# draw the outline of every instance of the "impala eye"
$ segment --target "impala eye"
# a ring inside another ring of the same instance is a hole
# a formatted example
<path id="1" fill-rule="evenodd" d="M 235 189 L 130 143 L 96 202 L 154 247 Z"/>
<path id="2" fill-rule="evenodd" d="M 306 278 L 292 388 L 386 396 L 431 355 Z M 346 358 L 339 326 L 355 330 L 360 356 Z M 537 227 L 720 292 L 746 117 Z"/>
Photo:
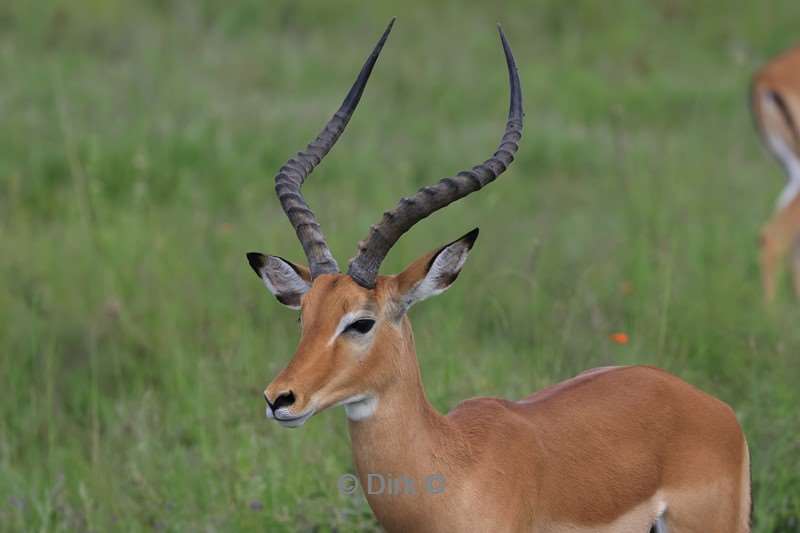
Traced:
<path id="1" fill-rule="evenodd" d="M 368 333 L 373 327 L 376 321 L 372 319 L 360 319 L 355 321 L 350 324 L 345 328 L 345 332 L 355 332 L 362 335 Z"/>

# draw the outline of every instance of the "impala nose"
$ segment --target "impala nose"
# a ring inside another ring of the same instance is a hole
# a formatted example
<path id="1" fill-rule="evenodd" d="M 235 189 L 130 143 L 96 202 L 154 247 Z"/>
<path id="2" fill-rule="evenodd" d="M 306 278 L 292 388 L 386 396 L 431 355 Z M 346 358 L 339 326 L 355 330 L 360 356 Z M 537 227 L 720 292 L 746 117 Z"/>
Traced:
<path id="1" fill-rule="evenodd" d="M 267 403 L 271 410 L 274 412 L 282 407 L 287 407 L 293 405 L 295 401 L 295 396 L 291 390 L 280 394 L 275 398 L 274 402 L 270 402 L 269 396 L 265 392 L 264 396 Z"/>

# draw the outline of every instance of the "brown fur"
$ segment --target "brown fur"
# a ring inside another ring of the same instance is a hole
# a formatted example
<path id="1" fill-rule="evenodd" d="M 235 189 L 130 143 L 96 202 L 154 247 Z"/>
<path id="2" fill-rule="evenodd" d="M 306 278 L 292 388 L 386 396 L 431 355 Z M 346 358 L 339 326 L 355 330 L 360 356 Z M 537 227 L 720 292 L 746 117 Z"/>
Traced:
<path id="1" fill-rule="evenodd" d="M 766 302 L 770 303 L 776 298 L 778 275 L 787 253 L 792 249 L 792 260 L 791 264 L 794 290 L 796 296 L 800 299 L 800 194 L 795 200 L 774 215 L 764 226 L 761 231 L 761 241 L 760 262 L 762 273 L 762 281 Z"/>
<path id="2" fill-rule="evenodd" d="M 377 396 L 377 407 L 369 418 L 348 422 L 354 461 L 363 488 L 368 486 L 369 473 L 396 479 L 404 476 L 415 481 L 416 494 L 367 494 L 368 502 L 383 527 L 389 531 L 452 531 L 647 532 L 664 503 L 670 533 L 747 533 L 749 482 L 745 439 L 730 407 L 662 370 L 639 366 L 596 369 L 517 401 L 480 397 L 463 402 L 445 417 L 432 408 L 423 390 L 410 321 L 398 309 L 404 295 L 425 276 L 432 254 L 427 254 L 397 276 L 379 277 L 375 290 L 363 289 L 346 275 L 324 275 L 317 278 L 302 300 L 303 335 L 294 358 L 264 392 L 271 401 L 290 389 L 296 397 L 293 413 L 324 409 L 359 393 Z M 330 342 L 343 314 L 369 307 L 376 319 L 373 341 L 366 344 L 341 336 Z M 431 494 L 423 483 L 431 475 L 443 476 L 444 493 Z"/>
<path id="3" fill-rule="evenodd" d="M 752 109 L 760 132 L 765 139 L 767 135 L 774 135 L 781 138 L 800 159 L 800 92 L 800 47 L 788 51 L 773 60 L 755 74 L 752 86 Z M 782 263 L 788 251 L 793 249 L 792 268 L 795 294 L 800 298 L 800 194 L 787 206 L 777 211 L 769 221 L 762 227 L 760 260 L 764 293 L 767 302 L 774 300 L 778 275 Z M 767 141 L 766 146 L 771 149 Z"/>

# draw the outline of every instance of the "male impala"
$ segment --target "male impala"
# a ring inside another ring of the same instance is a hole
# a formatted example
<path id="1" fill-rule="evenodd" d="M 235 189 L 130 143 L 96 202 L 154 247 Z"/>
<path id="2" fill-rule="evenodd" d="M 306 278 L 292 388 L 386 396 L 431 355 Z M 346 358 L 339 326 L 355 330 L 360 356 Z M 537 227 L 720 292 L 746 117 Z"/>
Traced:
<path id="1" fill-rule="evenodd" d="M 766 145 L 784 167 L 788 180 L 778 200 L 773 218 L 762 228 L 761 241 L 761 257 L 762 279 L 765 297 L 768 302 L 773 300 L 776 292 L 776 279 L 779 267 L 787 251 L 793 248 L 792 267 L 795 296 L 800 297 L 800 133 L 800 116 L 800 46 L 780 55 L 755 74 L 752 86 L 752 108 L 758 127 Z"/>
<path id="2" fill-rule="evenodd" d="M 406 197 L 369 230 L 346 274 L 340 273 L 313 213 L 299 191 L 305 179 L 332 147 L 350 119 L 391 28 L 391 23 L 368 59 L 342 105 L 314 142 L 279 169 L 275 189 L 304 249 L 310 268 L 273 256 L 248 253 L 250 265 L 280 302 L 301 312 L 302 336 L 292 361 L 265 390 L 267 417 L 286 427 L 299 427 L 315 414 L 331 406 L 345 406 L 356 469 L 363 488 L 370 485 L 370 475 L 416 481 L 415 490 L 375 491 L 366 497 L 379 522 L 389 531 L 445 531 L 648 532 L 652 527 L 661 532 L 736 533 L 749 531 L 749 460 L 746 442 L 732 410 L 727 405 L 661 370 L 644 366 L 596 368 L 518 401 L 482 397 L 465 401 L 444 417 L 431 406 L 423 390 L 408 311 L 413 304 L 446 290 L 456 280 L 478 235 L 478 229 L 417 259 L 398 275 L 378 276 L 379 266 L 393 244 L 418 221 L 454 201 L 489 184 L 512 163 L 520 139 L 523 119 L 520 84 L 510 46 L 500 31 L 511 87 L 509 118 L 498 150 L 485 162 Z M 435 475 L 437 490 L 426 490 L 421 483 Z"/>

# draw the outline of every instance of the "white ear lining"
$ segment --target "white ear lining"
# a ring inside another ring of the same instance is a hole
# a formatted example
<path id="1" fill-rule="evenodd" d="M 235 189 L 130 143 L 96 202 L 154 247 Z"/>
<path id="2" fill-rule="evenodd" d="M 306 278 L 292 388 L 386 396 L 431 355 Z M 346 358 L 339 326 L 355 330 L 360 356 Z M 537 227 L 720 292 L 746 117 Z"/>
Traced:
<path id="1" fill-rule="evenodd" d="M 300 308 L 300 298 L 310 289 L 311 285 L 296 272 L 286 261 L 274 256 L 266 256 L 265 262 L 258 270 L 261 278 L 268 289 L 280 302 L 295 310 Z"/>
<path id="2" fill-rule="evenodd" d="M 415 303 L 444 292 L 456 279 L 467 259 L 471 245 L 462 241 L 458 241 L 440 251 L 435 258 L 424 278 L 402 297 L 403 305 L 407 309 Z"/>

